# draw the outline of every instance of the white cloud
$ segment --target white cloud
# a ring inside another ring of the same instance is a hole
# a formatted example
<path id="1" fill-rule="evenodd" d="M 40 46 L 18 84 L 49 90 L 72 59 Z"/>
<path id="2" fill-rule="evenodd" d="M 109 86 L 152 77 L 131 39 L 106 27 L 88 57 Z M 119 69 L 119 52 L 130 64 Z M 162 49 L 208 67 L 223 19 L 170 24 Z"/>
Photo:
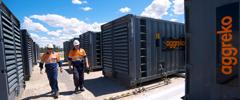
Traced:
<path id="1" fill-rule="evenodd" d="M 30 33 L 31 36 L 35 42 L 39 43 L 38 40 L 40 37 L 39 35 L 32 33 Z"/>
<path id="2" fill-rule="evenodd" d="M 169 8 L 171 7 L 171 3 L 170 0 L 153 0 L 153 2 L 147 7 L 145 9 L 141 14 L 143 16 L 155 18 L 159 19 L 163 17 L 161 16 L 167 15 L 168 13 Z"/>
<path id="3" fill-rule="evenodd" d="M 85 11 L 89 11 L 93 9 L 90 7 L 83 7 L 82 10 Z"/>
<path id="4" fill-rule="evenodd" d="M 91 24 L 86 25 L 88 26 L 88 30 L 95 31 L 95 32 L 100 31 L 101 31 L 101 27 L 99 27 L 105 23 L 101 23 L 95 22 Z"/>
<path id="5" fill-rule="evenodd" d="M 58 30 L 54 31 L 50 31 L 49 30 L 48 35 L 52 36 L 59 37 L 62 31 L 63 30 Z"/>
<path id="6" fill-rule="evenodd" d="M 78 0 L 72 0 L 72 3 L 75 4 L 82 4 L 82 1 Z"/>
<path id="7" fill-rule="evenodd" d="M 87 4 L 89 2 L 85 1 L 77 0 L 72 0 L 72 3 L 75 4 L 81 5 L 82 4 Z"/>
<path id="8" fill-rule="evenodd" d="M 89 31 L 100 31 L 100 26 L 105 23 L 101 23 L 95 22 L 91 24 L 90 24 L 80 20 L 76 18 L 67 18 L 63 16 L 55 14 L 49 14 L 45 15 L 34 15 L 30 16 L 30 18 L 35 19 L 47 24 L 51 27 L 58 28 L 57 30 L 49 31 L 47 33 L 48 36 L 52 38 L 47 39 L 50 41 L 46 41 L 38 40 L 38 42 L 44 43 L 49 42 L 57 45 L 62 47 L 62 43 L 65 41 L 77 36 L 78 36 L 82 33 Z"/>
<path id="9" fill-rule="evenodd" d="M 93 24 L 89 24 L 84 22 L 84 21 L 79 20 L 76 18 L 67 18 L 63 16 L 55 14 L 49 14 L 45 15 L 34 15 L 29 18 L 32 18 L 37 19 L 44 22 L 48 24 L 49 26 L 58 28 L 62 28 L 62 33 L 67 33 L 76 34 L 86 32 L 88 30 L 93 30 L 100 31 L 100 25 L 104 23 L 102 23 L 94 22 Z"/>
<path id="10" fill-rule="evenodd" d="M 48 32 L 48 29 L 43 26 L 42 24 L 33 22 L 30 18 L 26 17 L 24 17 L 24 21 L 22 25 L 22 28 L 26 29 L 30 32 Z"/>
<path id="11" fill-rule="evenodd" d="M 128 13 L 132 10 L 128 7 L 122 7 L 124 8 L 120 8 L 119 11 L 122 13 Z"/>
<path id="12" fill-rule="evenodd" d="M 173 3 L 173 10 L 174 14 L 175 14 L 179 15 L 184 14 L 184 0 L 174 0 Z"/>
<path id="13" fill-rule="evenodd" d="M 38 44 L 39 44 L 40 47 L 43 47 L 50 43 L 53 43 L 46 37 L 42 37 L 37 34 L 33 33 L 30 33 L 31 36 L 34 41 Z"/>
<path id="14" fill-rule="evenodd" d="M 47 37 L 43 36 L 39 36 L 39 35 L 34 33 L 30 33 L 31 35 L 31 36 L 36 43 L 39 44 L 40 47 L 44 47 L 48 44 L 51 43 L 61 47 L 63 47 L 63 42 L 72 38 L 74 37 L 69 36 L 61 37 L 63 36 L 59 37 L 48 37 L 50 36 Z"/>
<path id="15" fill-rule="evenodd" d="M 170 21 L 176 22 L 178 19 L 171 19 Z"/>

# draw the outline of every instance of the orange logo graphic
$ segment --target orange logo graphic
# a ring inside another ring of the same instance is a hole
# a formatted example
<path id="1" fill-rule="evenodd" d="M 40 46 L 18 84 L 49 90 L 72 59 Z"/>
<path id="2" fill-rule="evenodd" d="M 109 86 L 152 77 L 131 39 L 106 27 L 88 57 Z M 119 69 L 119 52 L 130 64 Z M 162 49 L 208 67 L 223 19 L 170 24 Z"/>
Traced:
<path id="1" fill-rule="evenodd" d="M 226 74 L 224 75 L 229 75 L 233 73 L 233 67 L 237 65 L 238 63 L 238 57 L 237 59 L 238 49 L 234 47 L 233 48 L 232 42 L 233 38 L 232 31 L 232 21 L 233 21 L 231 16 L 226 16 L 221 19 L 221 26 L 222 24 L 221 29 L 222 29 L 221 31 L 217 31 L 217 35 L 220 35 L 221 43 L 221 73 Z"/>
<path id="2" fill-rule="evenodd" d="M 167 40 L 169 41 L 165 41 L 165 43 L 163 44 L 165 44 L 167 48 L 174 49 L 181 47 L 184 47 L 185 45 L 185 41 L 181 40 Z"/>

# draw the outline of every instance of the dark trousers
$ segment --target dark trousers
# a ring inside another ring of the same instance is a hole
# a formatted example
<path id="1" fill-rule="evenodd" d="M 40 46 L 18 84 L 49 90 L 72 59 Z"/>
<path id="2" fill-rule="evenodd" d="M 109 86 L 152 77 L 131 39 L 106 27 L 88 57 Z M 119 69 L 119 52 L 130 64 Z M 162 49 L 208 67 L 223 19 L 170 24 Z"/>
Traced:
<path id="1" fill-rule="evenodd" d="M 58 78 L 58 68 L 56 67 L 54 68 L 46 68 L 46 71 L 50 86 L 52 90 L 52 92 L 58 92 L 59 90 L 57 76 Z"/>
<path id="2" fill-rule="evenodd" d="M 76 88 L 83 88 L 84 82 L 84 67 L 82 62 L 73 62 L 73 74 L 74 84 Z"/>

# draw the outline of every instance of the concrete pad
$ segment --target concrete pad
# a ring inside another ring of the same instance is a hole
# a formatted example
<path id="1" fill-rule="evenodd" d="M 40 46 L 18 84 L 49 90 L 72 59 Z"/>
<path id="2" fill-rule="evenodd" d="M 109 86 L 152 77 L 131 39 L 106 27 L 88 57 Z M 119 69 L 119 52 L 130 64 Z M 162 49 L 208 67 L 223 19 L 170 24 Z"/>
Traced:
<path id="1" fill-rule="evenodd" d="M 136 89 L 129 89 L 120 83 L 108 78 L 106 78 L 102 75 L 102 71 L 91 72 L 90 74 L 84 74 L 85 76 L 85 86 L 86 90 L 83 92 L 78 94 L 74 94 L 74 88 L 73 77 L 72 73 L 67 73 L 70 71 L 67 71 L 69 67 L 67 66 L 62 67 L 65 69 L 62 74 L 59 71 L 59 78 L 58 76 L 59 81 L 60 95 L 58 99 L 59 100 L 101 100 L 105 99 L 109 97 L 114 97 L 134 91 Z M 143 87 L 148 88 L 152 88 L 152 89 L 136 95 L 132 95 L 124 98 L 119 99 L 122 100 L 180 100 L 180 99 L 184 94 L 184 88 L 185 80 L 182 78 L 173 78 L 175 77 L 171 78 L 171 84 L 162 86 L 162 82 L 157 82 L 148 84 Z M 43 75 L 40 74 L 38 66 L 35 66 L 33 71 L 32 76 L 29 81 L 26 82 L 26 88 L 23 94 L 22 99 L 27 100 L 55 100 L 47 93 L 50 92 L 50 86 L 49 86 L 46 73 L 42 74 Z"/>

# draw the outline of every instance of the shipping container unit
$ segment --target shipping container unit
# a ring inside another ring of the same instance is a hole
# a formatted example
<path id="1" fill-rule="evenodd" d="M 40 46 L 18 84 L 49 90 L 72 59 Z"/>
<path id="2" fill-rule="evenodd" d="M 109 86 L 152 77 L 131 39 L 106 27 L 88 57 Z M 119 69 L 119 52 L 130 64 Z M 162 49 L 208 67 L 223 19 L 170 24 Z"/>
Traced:
<path id="1" fill-rule="evenodd" d="M 132 15 L 130 14 L 105 24 L 101 26 L 102 34 L 101 32 L 102 54 L 102 60 L 103 72 L 104 76 L 114 78 L 119 80 L 128 86 L 132 87 L 137 84 L 163 77 L 165 75 L 170 75 L 175 74 L 180 72 L 184 72 L 185 68 L 185 46 L 184 41 L 185 35 L 184 24 L 180 23 L 173 22 L 143 17 Z M 170 45 L 176 42 L 180 42 L 178 43 L 182 45 Z"/>
<path id="2" fill-rule="evenodd" d="M 34 45 L 33 49 L 34 47 L 34 65 L 37 65 L 39 61 L 40 57 L 40 50 L 39 46 L 35 41 L 33 47 Z"/>
<path id="3" fill-rule="evenodd" d="M 31 57 L 32 65 L 34 65 L 34 57 L 35 59 L 34 54 L 34 42 L 32 38 L 30 37 L 31 50 L 31 52 L 32 56 L 31 54 L 32 59 Z"/>
<path id="4" fill-rule="evenodd" d="M 240 0 L 185 0 L 185 9 L 187 41 L 187 66 L 186 73 L 186 94 L 185 99 L 188 100 L 240 100 L 240 85 L 239 54 L 239 43 L 240 37 L 239 33 L 240 27 Z"/>
<path id="5" fill-rule="evenodd" d="M 22 41 L 21 39 L 22 37 L 20 31 L 20 23 L 19 21 L 11 12 L 1 0 L 0 3 L 0 17 L 1 15 L 0 22 L 0 39 L 1 37 L 0 46 L 0 73 L 0 91 L 1 89 L 0 96 L 0 100 L 15 100 L 19 99 L 19 98 L 22 93 L 24 89 L 24 79 L 22 55 L 22 44 L 21 46 Z"/>
<path id="6" fill-rule="evenodd" d="M 33 62 L 32 53 L 33 53 L 32 50 L 32 42 L 31 37 L 27 30 L 23 29 L 22 31 L 21 29 L 22 39 L 22 45 L 23 49 L 22 47 L 23 55 L 23 64 L 24 74 L 24 78 L 25 80 L 29 80 L 31 76 L 32 72 L 33 65 L 32 60 Z"/>
<path id="7" fill-rule="evenodd" d="M 37 65 L 38 63 L 40 53 L 39 52 L 39 47 L 37 43 L 35 42 L 33 42 L 33 52 L 34 56 L 33 57 L 33 61 L 34 65 Z"/>
<path id="8" fill-rule="evenodd" d="M 36 46 L 37 51 L 36 56 L 37 54 L 37 63 L 40 62 L 40 47 L 38 43 Z"/>
<path id="9" fill-rule="evenodd" d="M 63 44 L 64 54 L 64 61 L 67 62 L 68 60 L 68 55 L 70 48 L 69 41 L 65 41 Z"/>
<path id="10" fill-rule="evenodd" d="M 35 48 L 36 43 L 34 41 L 33 43 L 33 65 L 36 65 L 37 64 L 36 57 L 35 51 L 36 53 Z"/>
<path id="11" fill-rule="evenodd" d="M 91 69 L 96 70 L 96 69 L 100 69 L 102 68 L 101 65 L 101 50 L 100 45 L 101 47 L 100 40 L 100 32 L 93 32 L 89 31 L 85 33 L 84 33 L 79 36 L 80 42 L 80 47 L 84 49 L 87 54 L 89 64 L 91 68 Z"/>

